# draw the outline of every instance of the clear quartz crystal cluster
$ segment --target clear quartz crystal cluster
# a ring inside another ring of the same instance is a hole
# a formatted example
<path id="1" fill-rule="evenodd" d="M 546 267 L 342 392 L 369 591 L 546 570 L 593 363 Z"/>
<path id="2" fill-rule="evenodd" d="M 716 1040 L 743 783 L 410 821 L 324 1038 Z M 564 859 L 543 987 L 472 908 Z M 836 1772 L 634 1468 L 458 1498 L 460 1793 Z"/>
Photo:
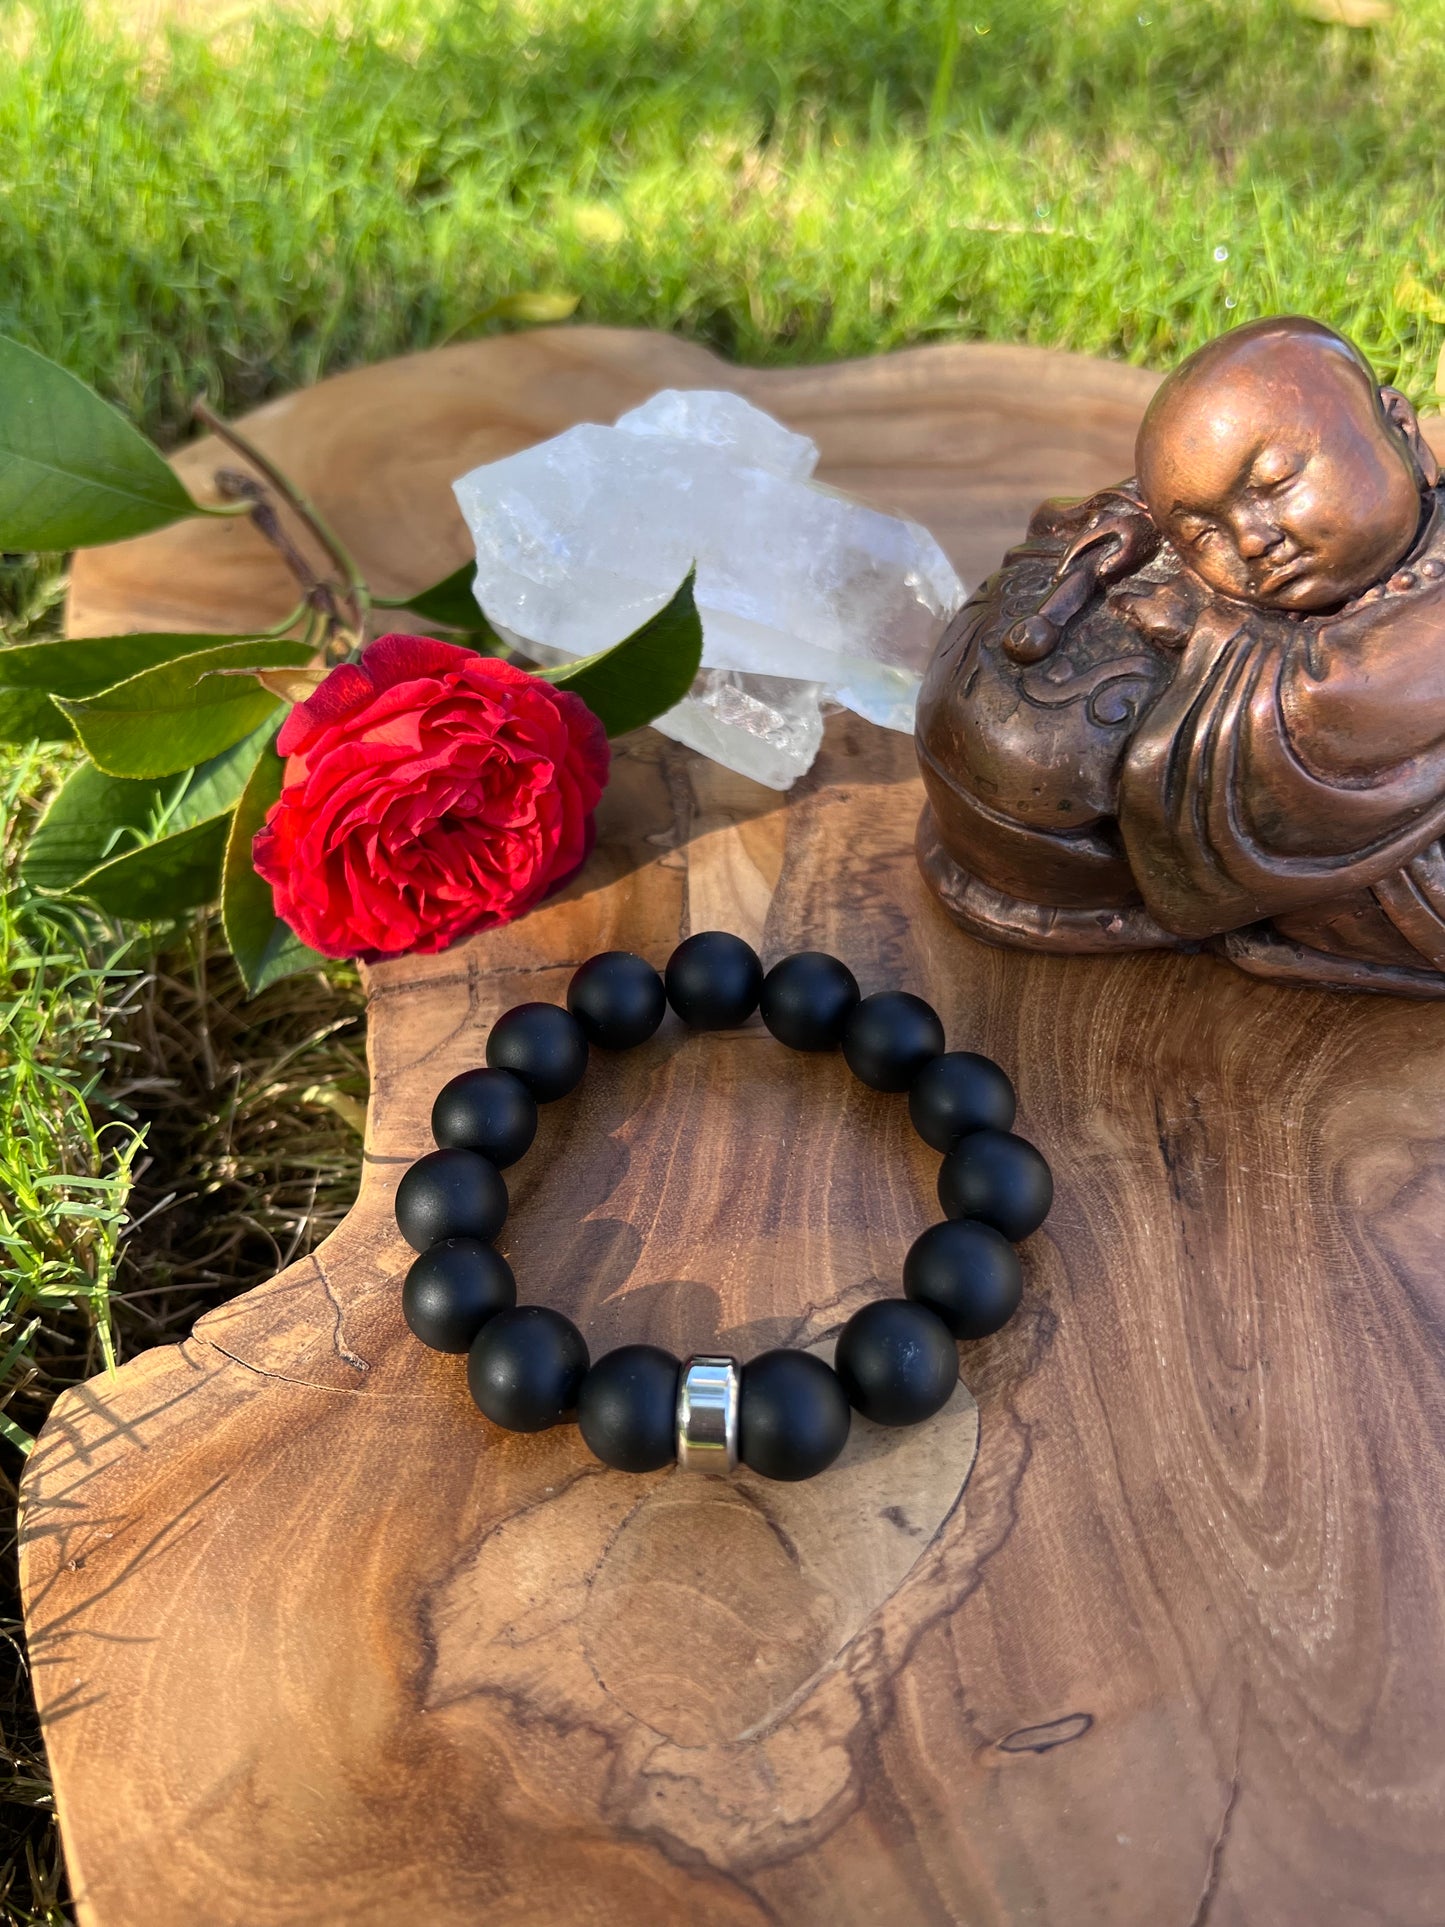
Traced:
<path id="1" fill-rule="evenodd" d="M 477 545 L 476 597 L 496 629 L 536 659 L 553 663 L 596 651 L 630 633 L 665 604 L 694 563 L 704 632 L 703 670 L 688 697 L 657 720 L 662 732 L 774 788 L 785 789 L 811 765 L 821 739 L 823 707 L 836 702 L 885 727 L 910 731 L 921 672 L 944 624 L 964 599 L 963 585 L 934 538 L 913 522 L 869 508 L 810 480 L 819 455 L 815 445 L 732 393 L 663 391 L 610 427 L 584 423 L 532 449 L 475 469 L 455 484 L 456 497 Z"/>

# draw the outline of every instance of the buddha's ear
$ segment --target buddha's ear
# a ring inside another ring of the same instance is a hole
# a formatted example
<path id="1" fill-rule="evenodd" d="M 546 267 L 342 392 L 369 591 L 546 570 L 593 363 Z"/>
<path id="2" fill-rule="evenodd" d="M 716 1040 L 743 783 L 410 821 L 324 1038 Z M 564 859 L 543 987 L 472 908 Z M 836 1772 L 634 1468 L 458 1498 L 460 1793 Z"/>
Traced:
<path id="1" fill-rule="evenodd" d="M 1440 468 L 1433 451 L 1422 435 L 1415 409 L 1408 399 L 1398 390 L 1387 386 L 1380 389 L 1380 399 L 1386 417 L 1403 435 L 1415 460 L 1425 486 L 1432 487 L 1440 481 Z"/>

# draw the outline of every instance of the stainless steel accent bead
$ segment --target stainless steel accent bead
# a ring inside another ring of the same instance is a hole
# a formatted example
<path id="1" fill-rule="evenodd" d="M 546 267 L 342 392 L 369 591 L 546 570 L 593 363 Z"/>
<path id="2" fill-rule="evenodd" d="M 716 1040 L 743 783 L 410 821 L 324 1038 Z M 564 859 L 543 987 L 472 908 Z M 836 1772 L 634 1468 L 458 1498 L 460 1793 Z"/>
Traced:
<path id="1" fill-rule="evenodd" d="M 721 1474 L 733 1472 L 738 1462 L 738 1422 L 740 1371 L 737 1359 L 725 1356 L 694 1356 L 685 1361 L 679 1380 L 676 1423 L 677 1463 L 682 1470 Z"/>

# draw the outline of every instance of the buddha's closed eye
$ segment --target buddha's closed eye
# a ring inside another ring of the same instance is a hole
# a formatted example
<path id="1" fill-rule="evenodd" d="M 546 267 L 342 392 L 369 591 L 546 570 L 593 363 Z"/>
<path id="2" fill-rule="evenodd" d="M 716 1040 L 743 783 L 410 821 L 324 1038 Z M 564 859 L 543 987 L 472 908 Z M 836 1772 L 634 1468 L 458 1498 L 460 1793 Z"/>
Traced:
<path id="1" fill-rule="evenodd" d="M 1304 466 L 1301 460 L 1283 451 L 1269 451 L 1258 458 L 1251 471 L 1249 479 L 1250 487 L 1258 493 L 1271 493 L 1281 490 L 1298 477 Z"/>

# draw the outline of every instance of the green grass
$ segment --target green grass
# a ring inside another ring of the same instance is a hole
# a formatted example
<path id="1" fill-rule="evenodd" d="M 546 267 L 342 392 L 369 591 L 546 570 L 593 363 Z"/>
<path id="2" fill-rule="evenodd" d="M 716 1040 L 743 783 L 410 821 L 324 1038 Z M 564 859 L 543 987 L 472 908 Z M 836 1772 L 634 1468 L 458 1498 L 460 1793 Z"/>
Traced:
<path id="1" fill-rule="evenodd" d="M 1440 113 L 1445 94 L 1445 0 L 1415 0 L 1377 29 L 1321 26 L 1283 0 L 1096 0 L 1064 7 L 1041 0 L 586 0 L 359 0 L 329 26 L 287 16 L 139 46 L 71 0 L 41 0 L 11 21 L 12 58 L 0 76 L 0 326 L 67 362 L 164 436 L 177 433 L 202 386 L 233 409 L 336 368 L 447 339 L 501 296 L 544 288 L 576 293 L 583 319 L 678 329 L 750 362 L 834 358 L 930 339 L 1026 339 L 1162 364 L 1212 331 L 1261 312 L 1303 308 L 1339 323 L 1418 401 L 1432 394 L 1445 319 Z"/>
<path id="2" fill-rule="evenodd" d="M 24 828 L 59 769 L 53 755 L 10 753 L 0 788 L 0 1436 L 9 1448 L 3 1470 L 9 1498 L 0 1539 L 0 1637 L 7 1660 L 0 1668 L 0 1908 L 14 1920 L 58 1920 L 54 1902 L 61 1882 L 46 1769 L 25 1679 L 14 1576 L 13 1469 L 58 1392 L 114 1357 L 112 1297 L 132 1178 L 143 1141 L 133 1117 L 104 1103 L 98 1090 L 137 978 L 125 945 L 82 918 L 33 899 L 16 877 L 15 862 Z"/>
<path id="3" fill-rule="evenodd" d="M 59 1923 L 64 1882 L 47 1768 L 25 1669 L 16 1575 L 14 1505 L 20 1457 L 58 1394 L 118 1357 L 182 1337 L 208 1306 L 273 1273 L 337 1223 L 354 1194 L 361 1142 L 356 1129 L 366 1085 L 356 973 L 288 980 L 251 1005 L 207 921 L 166 945 L 150 930 L 127 936 L 33 898 L 16 875 L 15 856 L 39 803 L 69 762 L 64 753 L 6 752 L 0 782 L 0 1391 L 0 1479 L 7 1494 L 0 1539 L 0 1921 Z"/>
<path id="4" fill-rule="evenodd" d="M 84 1370 L 115 1361 L 109 1309 L 119 1232 L 140 1137 L 126 1119 L 103 1116 L 95 1099 L 132 969 L 126 940 L 108 941 L 86 916 L 32 897 L 13 874 L 20 829 L 55 774 L 55 759 L 37 751 L 12 758 L 0 807 L 6 833 L 0 856 L 5 872 L 4 916 L 0 916 L 0 1262 L 0 1438 L 28 1450 L 31 1434 L 10 1408 L 39 1381 L 42 1393 L 51 1375 L 37 1357 L 41 1336 L 78 1311 L 86 1337 L 81 1349 Z"/>
<path id="5" fill-rule="evenodd" d="M 0 1 L 0 328 L 59 358 L 168 442 L 187 433 L 190 401 L 203 390 L 232 412 L 335 369 L 485 329 L 498 300 L 546 290 L 575 295 L 580 319 L 678 330 L 746 362 L 823 360 L 931 340 L 1024 339 L 1163 365 L 1220 328 L 1268 311 L 1312 311 L 1346 329 L 1416 402 L 1434 404 L 1445 324 L 1445 0 L 1415 0 L 1372 30 L 1319 25 L 1285 0 L 1078 0 L 684 0 L 343 0 L 328 24 L 283 12 L 143 41 L 77 0 Z M 13 858 L 35 805 L 64 759 L 21 752 L 0 757 L 0 1426 L 23 1445 L 57 1392 L 104 1361 L 183 1334 L 200 1310 L 308 1247 L 344 1209 L 355 1175 L 354 1113 L 364 1090 L 355 977 L 295 979 L 248 1007 L 208 925 L 166 948 L 37 905 L 17 883 Z M 0 1919 L 56 1920 L 62 1881 L 43 1758 L 19 1663 L 0 1673 Z M 0 563 L 0 640 L 58 621 L 58 566 Z M 0 1633 L 18 1654 L 11 1543 L 0 1541 Z"/>

